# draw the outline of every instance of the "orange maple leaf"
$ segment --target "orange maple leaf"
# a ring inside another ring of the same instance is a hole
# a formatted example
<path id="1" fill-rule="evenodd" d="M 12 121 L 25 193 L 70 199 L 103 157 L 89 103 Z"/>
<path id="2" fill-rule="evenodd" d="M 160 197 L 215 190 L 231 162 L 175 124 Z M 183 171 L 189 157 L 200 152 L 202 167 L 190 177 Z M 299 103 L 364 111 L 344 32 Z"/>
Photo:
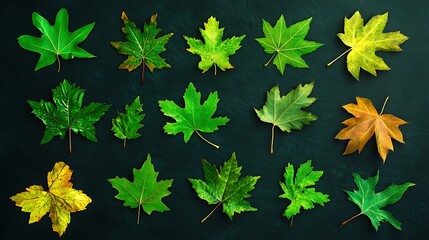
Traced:
<path id="1" fill-rule="evenodd" d="M 346 140 L 350 140 L 343 154 L 349 154 L 355 152 L 356 150 L 360 153 L 370 138 L 375 134 L 378 151 L 380 156 L 383 160 L 384 164 L 389 150 L 393 150 L 392 138 L 401 143 L 404 143 L 402 134 L 399 128 L 400 125 L 408 123 L 407 122 L 390 114 L 382 114 L 388 98 L 386 100 L 380 113 L 380 115 L 377 111 L 370 100 L 366 98 L 356 97 L 357 104 L 352 103 L 342 106 L 351 114 L 355 116 L 342 122 L 342 123 L 348 126 L 344 128 L 335 136 L 335 139 Z"/>

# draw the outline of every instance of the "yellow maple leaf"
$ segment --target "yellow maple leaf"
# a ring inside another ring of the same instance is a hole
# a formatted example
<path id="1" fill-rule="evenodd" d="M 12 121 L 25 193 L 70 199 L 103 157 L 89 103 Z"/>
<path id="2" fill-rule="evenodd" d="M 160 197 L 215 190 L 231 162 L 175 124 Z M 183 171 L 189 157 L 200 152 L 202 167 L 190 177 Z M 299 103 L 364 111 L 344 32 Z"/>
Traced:
<path id="1" fill-rule="evenodd" d="M 42 217 L 49 212 L 49 216 L 52 222 L 52 229 L 61 236 L 66 230 L 71 218 L 69 213 L 85 210 L 87 205 L 93 200 L 81 191 L 72 188 L 73 184 L 70 182 L 72 171 L 64 162 L 56 162 L 51 172 L 47 174 L 48 189 L 46 192 L 41 185 L 33 185 L 27 188 L 25 192 L 19 193 L 9 198 L 15 202 L 16 206 L 21 207 L 23 212 L 30 212 L 29 224 L 40 221 Z"/>
<path id="2" fill-rule="evenodd" d="M 392 138 L 404 144 L 402 133 L 399 129 L 400 125 L 408 123 L 407 122 L 390 114 L 382 114 L 388 98 L 386 100 L 380 113 L 380 115 L 377 111 L 370 100 L 366 98 L 356 97 L 357 104 L 352 103 L 342 106 L 351 114 L 355 116 L 342 122 L 342 123 L 348 126 L 344 128 L 335 136 L 335 139 L 345 140 L 349 140 L 346 149 L 343 154 L 349 154 L 355 152 L 356 150 L 360 153 L 370 138 L 375 134 L 378 151 L 381 158 L 385 161 L 389 150 L 394 150 L 391 138 Z"/>

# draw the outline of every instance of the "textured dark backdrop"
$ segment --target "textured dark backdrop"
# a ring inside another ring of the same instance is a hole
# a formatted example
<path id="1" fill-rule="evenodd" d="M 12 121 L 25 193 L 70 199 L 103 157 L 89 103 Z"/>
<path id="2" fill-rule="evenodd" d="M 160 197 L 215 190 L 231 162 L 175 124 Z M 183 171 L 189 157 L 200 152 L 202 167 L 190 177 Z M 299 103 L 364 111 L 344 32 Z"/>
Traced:
<path id="1" fill-rule="evenodd" d="M 2 170 L 0 176 L 2 187 L 0 198 L 3 221 L 0 228 L 0 239 L 55 239 L 58 235 L 51 230 L 51 223 L 47 215 L 38 223 L 27 225 L 29 214 L 21 212 L 8 198 L 34 184 L 46 185 L 46 175 L 57 161 L 64 160 L 74 171 L 73 184 L 94 199 L 86 211 L 75 213 L 63 239 L 308 239 L 422 239 L 427 232 L 428 200 L 428 168 L 424 150 L 428 148 L 427 105 L 429 98 L 427 94 L 429 69 L 427 65 L 428 44 L 429 2 L 425 0 L 408 1 L 404 0 L 315 0 L 293 1 L 283 0 L 185 1 L 91 1 L 3 1 L 0 12 L 1 52 L 1 136 L 0 149 Z M 39 145 L 45 126 L 32 115 L 26 100 L 52 99 L 51 90 L 65 78 L 87 90 L 84 102 L 96 101 L 113 104 L 108 113 L 96 124 L 98 143 L 91 142 L 80 136 L 74 136 L 74 153 L 69 156 L 66 140 L 54 139 L 46 145 Z M 343 17 L 352 15 L 358 9 L 367 22 L 371 16 L 390 11 L 386 32 L 399 30 L 411 38 L 402 45 L 404 51 L 400 53 L 380 53 L 392 70 L 380 73 L 376 78 L 363 71 L 359 83 L 346 70 L 345 57 L 329 68 L 325 64 L 347 49 L 335 35 L 343 29 Z M 234 150 L 237 154 L 239 163 L 243 165 L 243 174 L 261 176 L 249 200 L 259 211 L 236 215 L 232 222 L 219 209 L 204 225 L 199 222 L 213 208 L 197 197 L 186 178 L 202 178 L 201 158 L 220 165 Z M 349 116 L 340 106 L 355 101 L 355 96 L 369 97 L 379 111 L 386 96 L 391 96 L 385 111 L 411 122 L 401 127 L 406 144 L 394 143 L 395 152 L 390 152 L 384 165 L 378 156 L 373 138 L 360 154 L 341 156 L 347 142 L 332 139 L 343 126 L 339 123 Z M 62 61 L 62 70 L 58 74 L 56 64 L 33 73 L 38 55 L 21 49 L 15 39 L 22 34 L 41 35 L 31 23 L 31 12 L 36 11 L 52 22 L 61 6 L 69 10 L 71 31 L 95 20 L 96 26 L 82 46 L 98 58 Z M 191 80 L 206 98 L 209 92 L 217 90 L 221 99 L 216 116 L 228 116 L 231 120 L 226 126 L 206 137 L 222 146 L 216 150 L 195 136 L 185 145 L 183 135 L 167 136 L 161 128 L 168 119 L 159 110 L 157 100 L 166 99 L 182 102 L 182 93 Z M 140 69 L 131 73 L 116 68 L 125 58 L 109 46 L 109 41 L 123 40 L 121 16 L 123 9 L 139 26 L 154 13 L 159 13 L 158 23 L 163 33 L 175 32 L 163 55 L 173 68 L 147 73 L 144 86 L 140 85 Z M 263 105 L 267 90 L 277 83 L 285 94 L 299 83 L 317 82 L 313 94 L 318 100 L 308 109 L 320 118 L 302 130 L 286 134 L 276 130 L 275 154 L 269 155 L 270 125 L 260 122 L 253 110 Z M 322 48 L 304 57 L 311 69 L 294 69 L 288 66 L 283 77 L 273 65 L 262 67 L 269 57 L 254 39 L 262 36 L 261 17 L 273 24 L 284 13 L 288 25 L 313 16 L 308 39 L 324 43 Z M 140 225 L 136 224 L 137 210 L 122 207 L 107 179 L 116 176 L 132 177 L 132 167 L 140 167 L 149 152 L 161 179 L 173 178 L 172 194 L 163 200 L 172 210 L 163 214 L 155 212 L 151 216 L 143 215 Z M 358 212 L 358 207 L 348 201 L 344 189 L 355 189 L 351 174 L 356 171 L 366 178 L 380 170 L 379 191 L 392 183 L 414 182 L 418 184 L 405 193 L 403 200 L 387 208 L 403 225 L 403 232 L 384 223 L 376 233 L 366 217 L 359 217 L 340 230 L 339 223 Z M 304 211 L 296 217 L 292 228 L 281 214 L 289 201 L 277 198 L 281 191 L 278 183 L 288 162 L 298 165 L 312 158 L 315 168 L 326 172 L 316 188 L 330 195 L 331 202 L 324 207 L 317 206 L 314 210 Z M 186 43 L 182 35 L 200 37 L 198 30 L 211 15 L 215 16 L 225 28 L 225 37 L 246 34 L 242 48 L 230 59 L 235 69 L 213 75 L 212 69 L 203 75 L 197 68 L 198 57 L 185 51 Z M 126 150 L 110 131 L 112 118 L 138 95 L 142 98 L 146 115 L 141 139 L 128 142 Z"/>

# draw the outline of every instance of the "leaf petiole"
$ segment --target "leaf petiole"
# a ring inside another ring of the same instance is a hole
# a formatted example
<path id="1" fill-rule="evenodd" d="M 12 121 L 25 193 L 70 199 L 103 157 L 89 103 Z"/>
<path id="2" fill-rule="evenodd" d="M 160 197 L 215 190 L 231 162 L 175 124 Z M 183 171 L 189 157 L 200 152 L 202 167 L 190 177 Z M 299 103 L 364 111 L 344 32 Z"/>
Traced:
<path id="1" fill-rule="evenodd" d="M 268 61 L 268 62 L 264 64 L 264 67 L 267 67 L 268 65 L 278 53 L 280 51 L 276 51 L 271 57 Z"/>
<path id="2" fill-rule="evenodd" d="M 274 140 L 274 136 L 275 126 L 274 123 L 271 131 L 271 142 L 270 149 L 270 153 L 273 154 L 274 150 L 273 151 Z"/>
<path id="3" fill-rule="evenodd" d="M 361 214 L 362 216 L 362 212 L 358 214 L 357 214 L 341 223 L 340 227 L 342 228 L 344 225 L 356 218 L 360 216 Z"/>
<path id="4" fill-rule="evenodd" d="M 215 207 L 205 218 L 201 220 L 201 223 L 204 223 L 215 211 L 222 203 L 223 202 L 219 202 Z"/>
<path id="5" fill-rule="evenodd" d="M 56 56 L 58 64 L 58 72 L 60 72 L 61 66 L 59 55 L 57 54 Z"/>
<path id="6" fill-rule="evenodd" d="M 207 143 L 214 147 L 218 149 L 221 147 L 211 142 L 206 139 L 196 130 L 194 130 L 199 137 Z"/>
<path id="7" fill-rule="evenodd" d="M 71 128 L 69 128 L 68 131 L 69 145 L 69 151 L 71 155 L 72 152 L 72 137 Z"/>
<path id="8" fill-rule="evenodd" d="M 327 64 L 328 67 L 332 65 L 332 64 L 343 56 L 347 53 L 353 49 L 354 48 L 350 48 L 344 52 L 333 60 Z"/>
<path id="9" fill-rule="evenodd" d="M 141 83 L 143 86 L 144 79 L 145 65 L 145 61 L 143 57 L 142 64 L 142 72 Z"/>
<path id="10" fill-rule="evenodd" d="M 379 115 L 382 115 L 387 102 L 389 100 L 389 96 L 387 96 L 382 107 L 381 111 Z"/>

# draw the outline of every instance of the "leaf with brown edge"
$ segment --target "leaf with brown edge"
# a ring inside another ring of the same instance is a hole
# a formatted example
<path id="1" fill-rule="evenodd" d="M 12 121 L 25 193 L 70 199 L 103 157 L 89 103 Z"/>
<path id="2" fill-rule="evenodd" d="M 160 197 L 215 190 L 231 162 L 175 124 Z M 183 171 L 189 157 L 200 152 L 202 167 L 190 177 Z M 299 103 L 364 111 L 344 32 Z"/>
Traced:
<path id="1" fill-rule="evenodd" d="M 349 154 L 357 151 L 360 153 L 370 138 L 375 134 L 378 151 L 380 156 L 383 160 L 383 164 L 387 158 L 388 150 L 393 150 L 392 138 L 401 143 L 404 143 L 402 134 L 398 126 L 408 123 L 407 122 L 391 114 L 383 114 L 384 107 L 389 97 L 387 97 L 380 113 L 377 112 L 370 99 L 358 97 L 356 97 L 357 104 L 352 103 L 342 106 L 351 114 L 355 116 L 342 122 L 342 123 L 348 126 L 344 128 L 335 136 L 335 139 L 345 140 L 349 140 L 346 149 L 343 154 Z"/>
<path id="2" fill-rule="evenodd" d="M 60 236 L 65 232 L 67 227 L 71 220 L 70 213 L 85 210 L 87 205 L 93 200 L 80 190 L 73 189 L 73 184 L 69 181 L 71 180 L 72 172 L 68 165 L 63 162 L 56 162 L 51 172 L 50 170 L 47 175 L 48 189 L 46 192 L 41 185 L 34 185 L 27 187 L 25 192 L 21 192 L 9 198 L 15 202 L 16 206 L 21 207 L 23 212 L 30 212 L 29 224 L 40 221 L 42 217 L 48 213 L 52 223 L 53 231 L 57 232 Z"/>

